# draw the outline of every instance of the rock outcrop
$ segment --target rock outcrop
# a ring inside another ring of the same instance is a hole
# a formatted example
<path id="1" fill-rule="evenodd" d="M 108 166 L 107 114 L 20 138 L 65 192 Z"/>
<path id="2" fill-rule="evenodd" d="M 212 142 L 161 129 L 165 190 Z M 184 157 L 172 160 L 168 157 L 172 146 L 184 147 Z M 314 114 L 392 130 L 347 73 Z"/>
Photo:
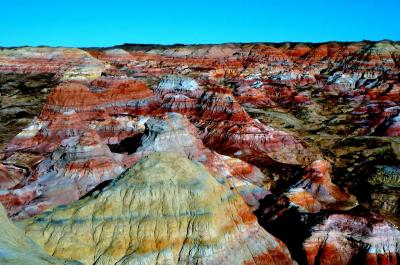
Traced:
<path id="1" fill-rule="evenodd" d="M 235 99 L 230 90 L 223 87 L 213 87 L 208 89 L 208 91 L 203 91 L 193 80 L 183 79 L 169 76 L 161 80 L 157 91 L 162 95 L 163 101 L 162 107 L 169 111 L 179 112 L 191 116 L 196 125 L 202 132 L 201 137 L 206 145 L 224 154 L 233 156 L 249 162 L 258 163 L 274 162 L 299 165 L 306 164 L 312 158 L 303 143 L 291 135 L 282 131 L 278 131 L 251 118 Z"/>
<path id="2" fill-rule="evenodd" d="M 63 80 L 80 80 L 89 78 L 93 79 L 99 77 L 104 69 L 104 65 L 98 60 L 94 58 L 87 52 L 76 48 L 59 48 L 37 47 L 22 47 L 24 48 L 10 49 L 0 49 L 0 73 L 3 75 L 30 74 L 51 74 Z"/>
<path id="3" fill-rule="evenodd" d="M 52 87 L 63 81 L 72 80 L 88 81 L 100 76 L 105 67 L 103 63 L 91 56 L 88 52 L 75 48 L 22 47 L 13 49 L 0 49 L 0 132 L 0 148 L 29 123 L 31 119 L 39 114 L 43 106 L 45 99 Z"/>

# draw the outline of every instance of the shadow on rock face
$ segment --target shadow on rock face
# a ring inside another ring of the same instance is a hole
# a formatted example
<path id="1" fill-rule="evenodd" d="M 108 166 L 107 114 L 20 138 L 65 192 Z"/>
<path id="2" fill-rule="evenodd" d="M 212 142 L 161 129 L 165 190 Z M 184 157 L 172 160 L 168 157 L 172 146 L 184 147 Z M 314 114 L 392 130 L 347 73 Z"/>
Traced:
<path id="1" fill-rule="evenodd" d="M 7 142 L 31 121 L 31 119 L 39 114 L 50 88 L 54 87 L 59 82 L 59 78 L 54 73 L 39 74 L 25 73 L 27 74 L 7 73 L 0 73 L 0 149 L 2 149 L 2 145 Z"/>
<path id="2" fill-rule="evenodd" d="M 121 153 L 132 154 L 136 152 L 137 150 L 141 145 L 141 139 L 143 135 L 143 133 L 139 133 L 129 137 L 128 137 L 122 140 L 119 144 L 109 145 L 108 145 L 112 153 Z"/>
<path id="3" fill-rule="evenodd" d="M 261 200 L 259 209 L 254 212 L 257 217 L 260 224 L 263 227 L 274 236 L 280 239 L 286 244 L 289 249 L 293 259 L 297 261 L 300 264 L 307 264 L 306 253 L 303 248 L 302 245 L 305 239 L 312 235 L 310 230 L 311 226 L 307 221 L 308 216 L 299 212 L 294 207 L 286 211 L 285 206 L 289 203 L 280 201 L 283 205 L 279 207 L 272 195 Z M 262 209 L 266 209 L 267 208 L 271 209 L 271 213 L 274 212 L 285 211 L 277 220 L 271 215 L 264 213 Z"/>

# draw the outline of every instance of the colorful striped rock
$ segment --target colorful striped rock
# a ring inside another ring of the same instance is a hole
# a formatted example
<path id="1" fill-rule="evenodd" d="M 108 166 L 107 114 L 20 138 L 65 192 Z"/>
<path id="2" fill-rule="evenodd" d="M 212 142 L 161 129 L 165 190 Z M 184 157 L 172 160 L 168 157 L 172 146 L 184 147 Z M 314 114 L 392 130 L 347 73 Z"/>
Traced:
<path id="1" fill-rule="evenodd" d="M 256 219 L 241 197 L 216 181 L 202 165 L 191 161 L 180 155 L 169 153 L 153 153 L 136 164 L 103 190 L 68 206 L 57 207 L 25 222 L 26 234 L 43 246 L 47 252 L 57 257 L 77 260 L 87 264 L 208 264 L 296 264 L 291 258 L 286 246 L 259 226 Z"/>

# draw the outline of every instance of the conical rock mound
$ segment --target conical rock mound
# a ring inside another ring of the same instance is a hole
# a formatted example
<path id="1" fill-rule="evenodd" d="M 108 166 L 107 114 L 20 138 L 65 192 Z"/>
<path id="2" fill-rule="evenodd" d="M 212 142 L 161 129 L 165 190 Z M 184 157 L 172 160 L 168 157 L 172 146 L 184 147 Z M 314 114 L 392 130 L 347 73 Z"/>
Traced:
<path id="1" fill-rule="evenodd" d="M 47 252 L 59 257 L 76 259 L 86 264 L 251 264 L 293 264 L 286 246 L 259 226 L 256 219 L 240 196 L 215 180 L 201 164 L 188 160 L 185 156 L 168 153 L 154 153 L 143 159 L 127 171 L 101 192 L 68 206 L 58 207 L 26 221 L 26 233 L 46 248 Z"/>

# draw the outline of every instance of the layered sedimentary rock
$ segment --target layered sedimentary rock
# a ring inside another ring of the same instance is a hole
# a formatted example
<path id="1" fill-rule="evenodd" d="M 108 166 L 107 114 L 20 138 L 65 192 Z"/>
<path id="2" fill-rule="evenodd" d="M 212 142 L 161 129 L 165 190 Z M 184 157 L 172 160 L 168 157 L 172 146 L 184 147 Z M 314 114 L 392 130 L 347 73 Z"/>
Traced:
<path id="1" fill-rule="evenodd" d="M 24 182 L 25 184 L 23 187 L 1 192 L 0 195 L 0 200 L 6 207 L 10 215 L 17 219 L 24 218 L 35 215 L 53 206 L 69 204 L 79 199 L 104 181 L 113 179 L 124 171 L 123 156 L 113 155 L 107 146 L 103 144 L 99 136 L 94 131 L 87 131 L 81 135 L 68 138 L 62 141 L 60 147 L 51 154 L 47 159 L 43 160 Z"/>
<path id="2" fill-rule="evenodd" d="M 59 48 L 37 47 L 22 47 L 24 48 L 10 49 L 0 49 L 0 72 L 2 75 L 29 74 L 42 74 L 46 73 L 55 75 L 55 76 L 64 80 L 77 79 L 94 78 L 99 77 L 105 66 L 99 61 L 91 56 L 86 52 L 80 49 L 74 48 Z"/>
<path id="3" fill-rule="evenodd" d="M 259 165 L 265 163 L 275 162 L 294 165 L 305 165 L 311 161 L 312 157 L 302 143 L 290 135 L 281 131 L 277 131 L 272 128 L 267 126 L 256 120 L 250 121 L 243 125 L 239 123 L 233 123 L 229 121 L 213 124 L 209 127 L 205 127 L 204 142 L 209 146 L 215 146 L 216 149 L 224 154 L 230 154 L 249 162 Z"/>
<path id="4" fill-rule="evenodd" d="M 0 240 L 0 263 L 4 265 L 26 264 L 39 265 L 80 265 L 81 263 L 73 261 L 69 261 L 50 256 L 31 239 L 26 236 L 23 231 L 16 227 L 8 218 L 5 210 L 0 203 L 0 231 L 1 235 Z"/>
<path id="5" fill-rule="evenodd" d="M 0 129 L 2 132 L 0 135 L 0 147 L 17 133 L 21 129 L 28 124 L 33 117 L 39 114 L 45 99 L 51 88 L 63 80 L 90 80 L 99 77 L 104 68 L 103 63 L 99 61 L 83 50 L 74 48 L 23 47 L 14 49 L 0 49 L 0 85 L 1 89 L 0 106 Z"/>
<path id="6" fill-rule="evenodd" d="M 98 118 L 100 114 L 104 113 L 110 115 L 115 113 L 118 114 L 125 112 L 132 114 L 147 113 L 151 109 L 154 95 L 144 83 L 139 81 L 127 78 L 115 79 L 117 78 L 100 78 L 94 80 L 88 85 L 75 82 L 70 82 L 57 86 L 48 97 L 45 107 L 46 111 L 60 112 L 73 110 L 79 113 L 86 119 L 91 119 Z"/>
<path id="7" fill-rule="evenodd" d="M 63 139 L 80 134 L 89 128 L 97 131 L 105 143 L 111 144 L 116 143 L 127 137 L 132 136 L 139 132 L 143 123 L 138 115 L 147 113 L 157 106 L 154 96 L 151 91 L 141 82 L 129 79 L 118 80 L 101 78 L 93 81 L 91 87 L 80 83 L 65 83 L 55 87 L 48 97 L 43 110 L 39 117 L 34 119 L 31 124 L 15 137 L 7 146 L 4 150 L 9 151 L 32 149 L 41 150 L 47 152 L 52 152 L 60 143 Z M 91 91 L 89 87 L 95 90 Z"/>
<path id="8" fill-rule="evenodd" d="M 182 76 L 180 76 L 168 75 L 162 79 L 158 85 L 157 90 L 163 93 L 179 91 L 185 92 L 188 91 L 193 91 L 197 90 L 199 86 L 197 82 L 194 80 L 190 78 L 186 78 Z"/>
<path id="9" fill-rule="evenodd" d="M 307 164 L 311 157 L 303 143 L 296 139 L 291 135 L 281 131 L 277 131 L 270 127 L 265 125 L 258 121 L 251 119 L 244 109 L 238 103 L 228 88 L 220 87 L 214 87 L 208 88 L 208 91 L 203 91 L 194 80 L 178 78 L 169 76 L 161 81 L 157 89 L 158 93 L 162 94 L 163 103 L 162 107 L 170 111 L 180 112 L 187 115 L 191 115 L 192 119 L 202 131 L 202 138 L 206 145 L 226 155 L 232 155 L 246 161 L 260 163 L 275 161 L 275 162 L 289 164 Z"/>
<path id="10" fill-rule="evenodd" d="M 14 49 L 0 49 L 0 85 L 1 89 L 0 106 L 0 129 L 2 132 L 0 135 L 0 147 L 17 133 L 21 129 L 28 124 L 33 117 L 39 114 L 47 95 L 52 87 L 63 81 L 72 80 L 89 81 L 100 76 L 105 67 L 102 62 L 94 58 L 88 53 L 80 49 L 72 48 L 23 47 Z"/>
<path id="11" fill-rule="evenodd" d="M 214 264 L 293 264 L 286 247 L 259 226 L 255 217 L 240 197 L 216 181 L 204 167 L 176 154 L 156 153 L 144 159 L 122 175 L 109 186 L 99 193 L 66 207 L 59 207 L 26 221 L 26 233 L 45 247 L 46 251 L 60 257 L 76 259 L 86 264 Z"/>
<path id="12" fill-rule="evenodd" d="M 352 216 L 345 214 L 333 214 L 321 223 L 312 228 L 312 234 L 304 243 L 304 248 L 307 254 L 308 264 L 312 265 L 317 264 L 325 265 L 364 264 L 398 264 L 400 256 L 400 231 L 391 224 L 378 218 L 371 216 Z"/>
<path id="13" fill-rule="evenodd" d="M 34 118 L 29 126 L 25 128 L 11 140 L 9 144 L 6 146 L 5 151 L 9 153 L 17 151 L 37 151 L 41 153 L 53 152 L 61 143 L 65 139 L 82 134 L 88 129 L 80 117 L 74 110 L 58 113 L 56 113 L 49 117 L 44 117 Z"/>

